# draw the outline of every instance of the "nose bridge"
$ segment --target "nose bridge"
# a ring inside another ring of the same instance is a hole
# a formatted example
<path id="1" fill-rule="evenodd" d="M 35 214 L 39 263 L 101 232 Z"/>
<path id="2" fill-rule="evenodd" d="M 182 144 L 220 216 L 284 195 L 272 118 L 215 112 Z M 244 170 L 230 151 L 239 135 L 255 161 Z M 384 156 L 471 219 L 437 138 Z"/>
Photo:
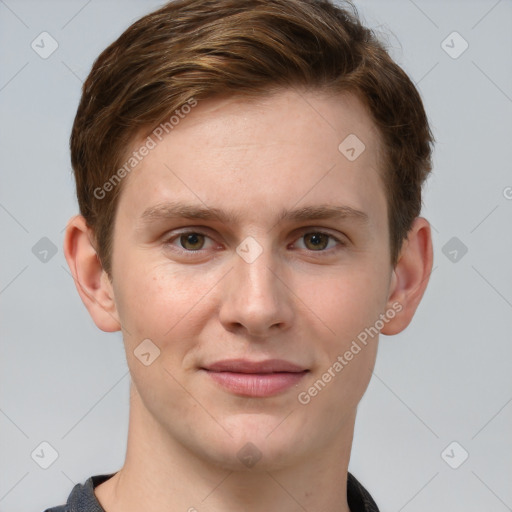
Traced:
<path id="1" fill-rule="evenodd" d="M 273 252 L 268 241 L 259 236 L 259 241 L 252 237 L 247 237 L 237 248 L 237 256 L 235 259 L 234 277 L 237 281 L 237 290 L 246 294 L 247 300 L 256 301 L 263 301 L 267 302 L 275 299 L 276 278 L 271 269 L 276 267 L 276 256 Z M 243 302 L 244 297 L 238 297 Z"/>
<path id="2" fill-rule="evenodd" d="M 232 324 L 242 324 L 249 332 L 263 334 L 268 329 L 277 324 L 283 326 L 288 324 L 291 319 L 290 297 L 286 293 L 287 288 L 276 275 L 279 271 L 279 263 L 277 255 L 273 252 L 271 247 L 261 239 L 257 241 L 253 237 L 249 237 L 237 247 L 237 254 L 234 254 L 233 270 L 229 274 L 229 284 L 227 293 L 224 297 L 221 309 L 222 313 L 222 321 Z"/>

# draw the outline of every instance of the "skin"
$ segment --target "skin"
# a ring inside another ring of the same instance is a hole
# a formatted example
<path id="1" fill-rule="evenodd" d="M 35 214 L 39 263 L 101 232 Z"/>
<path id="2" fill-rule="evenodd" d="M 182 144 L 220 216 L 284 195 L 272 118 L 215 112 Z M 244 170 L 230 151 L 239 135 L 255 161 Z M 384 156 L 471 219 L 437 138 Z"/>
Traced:
<path id="1" fill-rule="evenodd" d="M 346 480 L 357 405 L 366 391 L 377 354 L 377 335 L 304 406 L 298 400 L 298 393 L 308 390 L 366 328 L 374 326 L 379 317 L 398 303 L 402 308 L 380 331 L 389 335 L 400 332 L 410 323 L 427 285 L 432 266 L 431 228 L 424 218 L 416 218 L 395 268 L 391 265 L 385 193 L 380 175 L 381 138 L 363 105 L 352 95 L 329 97 L 318 92 L 288 89 L 255 101 L 233 97 L 204 100 L 163 139 L 124 181 L 114 228 L 111 278 L 104 272 L 94 251 L 93 234 L 80 215 L 71 219 L 66 232 L 65 254 L 80 294 L 96 325 L 104 331 L 122 330 L 131 379 L 129 433 L 125 465 L 114 477 L 96 488 L 96 495 L 107 512 L 196 510 L 201 511 L 282 511 L 315 510 L 347 512 Z M 231 357 L 259 361 L 273 357 L 290 361 L 310 370 L 297 385 L 269 398 L 241 397 L 221 387 L 199 367 Z M 238 214 L 229 221 L 178 218 L 141 218 L 144 210 L 173 200 Z M 367 214 L 367 223 L 353 217 L 277 222 L 280 211 L 320 205 L 347 206 Z M 355 161 L 349 161 L 337 148 L 349 134 L 355 134 L 367 147 Z M 133 353 L 142 340 L 150 338 L 161 354 L 147 367 Z M 247 237 L 254 237 L 263 252 L 249 264 L 235 251 Z M 236 454 L 249 442 L 262 456 L 251 468 L 243 464 Z M 177 236 L 187 231 L 205 234 L 195 239 Z M 314 233 L 333 235 L 318 241 Z"/>

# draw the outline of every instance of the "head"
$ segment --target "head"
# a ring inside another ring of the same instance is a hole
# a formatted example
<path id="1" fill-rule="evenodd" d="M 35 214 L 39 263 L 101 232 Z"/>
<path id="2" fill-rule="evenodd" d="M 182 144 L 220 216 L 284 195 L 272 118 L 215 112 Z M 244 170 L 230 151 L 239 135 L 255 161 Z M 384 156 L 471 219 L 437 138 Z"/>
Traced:
<path id="1" fill-rule="evenodd" d="M 328 1 L 308 0 L 177 0 L 136 22 L 99 56 L 83 87 L 83 93 L 71 134 L 71 157 L 76 180 L 80 211 L 95 234 L 97 251 L 107 274 L 111 269 L 112 236 L 119 197 L 126 181 L 123 177 L 137 169 L 138 160 L 130 162 L 134 138 L 142 133 L 150 135 L 156 127 L 162 126 L 152 138 L 157 141 L 175 128 L 191 103 L 224 94 L 245 98 L 267 96 L 273 91 L 293 86 L 335 94 L 350 93 L 360 100 L 383 138 L 380 174 L 386 194 L 390 246 L 389 257 L 392 264 L 396 264 L 401 246 L 415 218 L 420 214 L 422 185 L 431 169 L 431 144 L 433 140 L 418 91 L 405 73 L 390 57 L 372 31 L 361 24 L 351 3 L 343 10 Z"/>
<path id="2" fill-rule="evenodd" d="M 139 402 L 180 445 L 230 467 L 237 463 L 232 447 L 250 442 L 261 449 L 270 464 L 287 464 L 308 452 L 335 445 L 341 432 L 350 433 L 357 405 L 368 384 L 376 355 L 378 333 L 393 334 L 407 327 L 424 292 L 433 260 L 428 222 L 420 218 L 422 185 L 430 170 L 432 137 L 420 97 L 412 82 L 348 4 L 344 9 L 322 0 L 176 0 L 133 24 L 99 56 L 84 86 L 71 137 L 71 152 L 81 216 L 72 220 L 66 236 L 65 253 L 83 299 L 97 325 L 105 331 L 123 330 L 127 358 Z M 246 358 L 252 361 L 287 360 L 301 369 L 293 386 L 263 397 L 226 389 L 211 377 L 219 360 Z M 159 356 L 146 366 L 136 357 L 139 345 L 147 351 Z M 297 410 L 278 428 L 286 411 Z M 338 217 L 326 216 L 326 208 L 340 212 Z M 302 438 L 303 451 L 291 447 Z M 196 404 L 209 404 L 207 414 Z"/>

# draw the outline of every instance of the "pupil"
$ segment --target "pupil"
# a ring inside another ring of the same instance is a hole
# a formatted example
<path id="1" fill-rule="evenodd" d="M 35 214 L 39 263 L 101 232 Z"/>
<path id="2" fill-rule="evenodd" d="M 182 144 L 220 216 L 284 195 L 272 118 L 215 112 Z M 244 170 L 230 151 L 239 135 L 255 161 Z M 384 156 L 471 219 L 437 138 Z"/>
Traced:
<path id="1" fill-rule="evenodd" d="M 187 244 L 193 246 L 199 244 L 199 237 L 203 235 L 193 234 L 189 234 L 187 235 L 183 235 L 182 238 L 182 242 L 185 247 L 187 247 Z M 196 247 L 191 247 L 194 248 L 198 248 Z"/>
<path id="2" fill-rule="evenodd" d="M 325 244 L 325 236 L 322 234 L 317 233 L 309 236 L 311 242 L 313 246 L 317 247 L 326 245 Z"/>

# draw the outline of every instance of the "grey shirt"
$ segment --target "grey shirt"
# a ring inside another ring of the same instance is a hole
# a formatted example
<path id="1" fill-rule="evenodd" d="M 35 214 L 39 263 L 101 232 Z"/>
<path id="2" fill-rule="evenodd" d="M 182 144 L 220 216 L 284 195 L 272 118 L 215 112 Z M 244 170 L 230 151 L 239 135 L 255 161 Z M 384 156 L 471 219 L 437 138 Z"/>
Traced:
<path id="1" fill-rule="evenodd" d="M 107 474 L 92 476 L 86 480 L 85 484 L 76 484 L 73 488 L 69 496 L 66 504 L 47 509 L 43 512 L 105 512 L 94 494 L 94 488 L 102 483 L 111 477 L 116 473 Z M 347 500 L 351 512 L 379 512 L 378 508 L 368 491 L 360 484 L 354 476 L 348 473 L 347 486 Z"/>

